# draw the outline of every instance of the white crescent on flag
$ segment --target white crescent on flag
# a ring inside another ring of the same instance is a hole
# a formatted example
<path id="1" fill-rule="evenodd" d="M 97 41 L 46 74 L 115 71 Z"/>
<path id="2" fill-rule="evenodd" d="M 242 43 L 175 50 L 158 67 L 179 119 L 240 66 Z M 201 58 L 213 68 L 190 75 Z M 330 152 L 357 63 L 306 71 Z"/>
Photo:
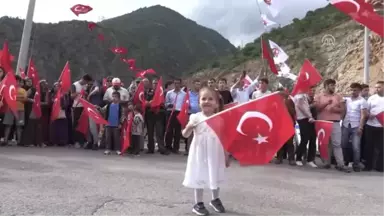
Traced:
<path id="1" fill-rule="evenodd" d="M 249 119 L 250 118 L 259 118 L 263 120 L 268 124 L 270 132 L 273 128 L 273 123 L 271 119 L 266 115 L 263 113 L 255 111 L 250 111 L 245 113 L 244 113 L 240 119 L 238 125 L 236 129 L 238 133 L 243 134 L 241 135 L 248 136 L 242 130 L 242 126 L 245 120 Z"/>
<path id="2" fill-rule="evenodd" d="M 16 90 L 16 89 L 14 85 L 11 85 L 9 88 L 9 97 L 12 101 L 16 101 L 16 92 L 15 94 Z M 15 93 L 14 95 L 12 94 Z"/>
<path id="3" fill-rule="evenodd" d="M 360 10 L 360 4 L 357 2 L 353 0 L 331 0 L 331 3 L 336 6 L 336 4 L 353 4 L 356 8 L 355 14 L 356 12 L 357 14 Z"/>

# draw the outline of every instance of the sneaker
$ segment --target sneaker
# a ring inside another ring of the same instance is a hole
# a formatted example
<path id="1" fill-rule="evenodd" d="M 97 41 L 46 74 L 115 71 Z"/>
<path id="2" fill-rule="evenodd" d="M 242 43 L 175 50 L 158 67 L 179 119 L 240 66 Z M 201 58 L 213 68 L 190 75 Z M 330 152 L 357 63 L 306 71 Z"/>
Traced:
<path id="1" fill-rule="evenodd" d="M 325 169 L 330 169 L 331 168 L 331 164 L 326 164 L 322 167 Z"/>
<path id="2" fill-rule="evenodd" d="M 220 213 L 225 213 L 225 209 L 220 199 L 218 198 L 215 199 L 210 202 L 210 206 L 214 209 L 215 212 Z"/>
<path id="3" fill-rule="evenodd" d="M 203 216 L 209 215 L 209 213 L 207 209 L 205 207 L 203 202 L 202 202 L 195 204 L 193 207 L 192 212 L 196 214 L 196 215 Z"/>
<path id="4" fill-rule="evenodd" d="M 116 151 L 117 156 L 118 155 L 121 155 L 121 151 Z"/>
<path id="5" fill-rule="evenodd" d="M 281 159 L 276 159 L 275 162 L 275 164 L 282 164 L 283 162 L 283 160 Z"/>
<path id="6" fill-rule="evenodd" d="M 318 168 L 318 166 L 312 161 L 308 162 L 307 161 L 307 165 L 313 168 Z"/>
<path id="7" fill-rule="evenodd" d="M 302 161 L 296 161 L 296 165 L 299 166 L 303 166 L 303 165 Z"/>
<path id="8" fill-rule="evenodd" d="M 109 149 L 108 151 L 107 149 L 105 152 L 104 150 L 104 155 L 109 155 L 110 153 Z"/>
<path id="9" fill-rule="evenodd" d="M 296 166 L 296 162 L 294 160 L 290 160 L 289 163 L 289 165 L 294 166 Z"/>
<path id="10" fill-rule="evenodd" d="M 81 148 L 81 146 L 78 142 L 76 143 L 75 144 L 75 148 L 77 149 Z"/>
<path id="11" fill-rule="evenodd" d="M 343 166 L 336 166 L 336 169 L 342 172 L 349 173 L 351 172 L 351 169 L 349 167 Z"/>
<path id="12" fill-rule="evenodd" d="M 358 166 L 354 166 L 353 169 L 354 172 L 360 172 L 361 170 L 362 169 Z"/>

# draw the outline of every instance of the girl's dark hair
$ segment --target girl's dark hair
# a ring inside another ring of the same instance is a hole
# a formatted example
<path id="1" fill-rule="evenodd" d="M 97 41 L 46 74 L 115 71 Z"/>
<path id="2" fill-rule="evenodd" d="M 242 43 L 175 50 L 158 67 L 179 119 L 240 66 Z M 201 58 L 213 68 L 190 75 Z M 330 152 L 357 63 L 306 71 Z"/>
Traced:
<path id="1" fill-rule="evenodd" d="M 217 102 L 219 106 L 218 105 L 218 109 L 215 110 L 215 113 L 217 113 L 223 110 L 224 108 L 224 104 L 220 94 L 219 93 L 219 92 L 211 88 L 207 87 L 204 87 L 200 89 L 199 94 L 199 98 L 201 93 L 201 92 L 206 91 L 208 91 L 212 93 Z"/>

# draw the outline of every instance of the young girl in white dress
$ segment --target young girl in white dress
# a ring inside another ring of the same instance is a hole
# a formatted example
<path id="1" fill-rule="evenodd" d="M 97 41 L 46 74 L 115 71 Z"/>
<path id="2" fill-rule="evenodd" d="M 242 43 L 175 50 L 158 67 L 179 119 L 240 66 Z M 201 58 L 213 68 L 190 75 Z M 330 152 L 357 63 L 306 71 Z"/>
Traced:
<path id="1" fill-rule="evenodd" d="M 199 93 L 199 103 L 201 110 L 201 112 L 191 115 L 188 124 L 182 132 L 184 137 L 189 137 L 193 133 L 193 139 L 191 143 L 183 186 L 194 189 L 195 203 L 192 210 L 196 215 L 208 215 L 209 213 L 204 204 L 203 199 L 203 191 L 205 188 L 211 190 L 212 194 L 212 198 L 210 205 L 217 213 L 224 213 L 225 209 L 219 197 L 219 186 L 223 181 L 225 168 L 229 166 L 229 157 L 225 152 L 220 141 L 212 129 L 203 121 L 214 114 L 219 110 L 219 95 L 215 90 L 208 88 L 202 88 Z"/>

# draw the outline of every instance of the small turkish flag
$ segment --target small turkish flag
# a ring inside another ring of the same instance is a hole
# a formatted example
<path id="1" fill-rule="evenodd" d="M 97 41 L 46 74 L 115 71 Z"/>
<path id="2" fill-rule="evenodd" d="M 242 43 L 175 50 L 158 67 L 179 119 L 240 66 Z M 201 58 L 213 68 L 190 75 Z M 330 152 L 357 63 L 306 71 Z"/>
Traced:
<path id="1" fill-rule="evenodd" d="M 382 125 L 384 126 L 384 111 L 382 112 L 381 112 L 378 114 L 376 116 L 377 119 L 381 124 Z"/>
<path id="2" fill-rule="evenodd" d="M 5 41 L 3 45 L 3 47 L 0 58 L 0 66 L 4 68 L 6 74 L 7 73 L 9 72 L 14 73 L 14 71 L 12 67 L 12 57 L 10 53 L 9 52 L 8 41 Z"/>
<path id="3" fill-rule="evenodd" d="M 323 159 L 327 160 L 329 158 L 328 151 L 328 146 L 330 138 L 332 131 L 333 126 L 333 122 L 329 121 L 317 120 L 315 122 L 315 129 L 317 134 L 317 138 L 318 142 L 320 155 Z"/>
<path id="4" fill-rule="evenodd" d="M 115 47 L 110 49 L 112 50 L 111 51 L 115 54 L 127 54 L 127 52 L 128 52 L 126 48 L 122 47 Z"/>
<path id="5" fill-rule="evenodd" d="M 96 26 L 97 28 L 97 24 L 93 22 L 89 22 L 88 24 L 88 28 L 91 32 Z"/>
<path id="6" fill-rule="evenodd" d="M 61 89 L 60 87 L 56 93 L 55 98 L 53 102 L 51 115 L 50 120 L 52 122 L 57 119 L 61 110 Z"/>
<path id="7" fill-rule="evenodd" d="M 369 3 L 365 2 L 365 0 L 331 0 L 331 4 L 339 10 L 344 13 L 350 16 L 351 18 L 365 26 L 382 37 L 384 37 L 384 18 L 375 12 L 373 6 Z"/>
<path id="8" fill-rule="evenodd" d="M 205 121 L 217 136 L 220 140 L 225 150 L 233 155 L 239 161 L 241 165 L 249 165 L 266 164 L 270 162 L 278 150 L 284 145 L 286 141 L 294 135 L 294 129 L 292 119 L 285 105 L 284 99 L 276 92 L 242 104 L 227 110 L 225 110 L 210 117 Z"/>
<path id="9" fill-rule="evenodd" d="M 123 133 L 126 133 L 123 136 L 121 151 L 123 153 L 128 149 L 131 143 L 131 132 L 133 120 L 134 117 L 132 112 L 131 111 L 128 115 L 127 119 L 127 123 L 126 123 L 124 128 Z"/>
<path id="10" fill-rule="evenodd" d="M 105 120 L 99 112 L 95 109 L 94 105 L 90 104 L 89 102 L 82 98 L 79 98 L 79 102 L 83 105 L 84 109 L 82 110 L 86 111 L 88 116 L 97 124 L 99 124 L 108 125 L 108 121 Z"/>
<path id="11" fill-rule="evenodd" d="M 311 63 L 309 60 L 305 59 L 303 66 L 302 66 L 295 85 L 292 91 L 291 95 L 294 96 L 297 94 L 302 93 L 307 93 L 310 89 L 313 85 L 314 86 L 319 83 L 322 79 L 321 75 L 320 74 L 317 70 Z"/>
<path id="12" fill-rule="evenodd" d="M 69 66 L 69 62 L 67 61 L 59 78 L 58 82 L 60 83 L 61 91 L 62 93 L 66 93 L 66 92 L 70 91 L 71 87 L 71 72 Z"/>
<path id="13" fill-rule="evenodd" d="M 93 10 L 93 8 L 87 5 L 77 4 L 70 8 L 70 9 L 77 17 L 80 14 L 85 14 Z"/>
<path id="14" fill-rule="evenodd" d="M 262 55 L 263 59 L 266 59 L 269 65 L 270 71 L 277 75 L 278 75 L 278 71 L 275 64 L 273 57 L 273 55 L 271 53 L 270 47 L 269 47 L 265 41 L 266 40 L 261 40 L 262 46 Z"/>
<path id="15" fill-rule="evenodd" d="M 7 105 L 11 110 L 14 114 L 16 116 L 18 115 L 17 108 L 17 100 L 16 102 L 17 96 L 17 82 L 15 77 L 13 73 L 11 72 L 12 73 L 7 73 L 7 74 L 0 84 L 0 93 L 3 97 L 4 98 Z"/>
<path id="16" fill-rule="evenodd" d="M 185 128 L 188 122 L 189 116 L 188 114 L 190 105 L 190 97 L 188 91 L 184 97 L 183 104 L 179 113 L 177 116 L 177 118 L 183 129 L 184 128 Z"/>
<path id="17" fill-rule="evenodd" d="M 25 73 L 23 69 L 19 68 L 20 76 L 22 79 L 25 79 L 26 77 Z"/>
<path id="18" fill-rule="evenodd" d="M 141 81 L 137 87 L 136 92 L 135 92 L 133 100 L 134 104 L 145 103 L 144 92 L 144 83 L 142 82 Z"/>
<path id="19" fill-rule="evenodd" d="M 78 121 L 78 124 L 76 130 L 80 132 L 86 136 L 87 135 L 89 130 L 88 131 L 89 127 L 89 118 L 88 114 L 86 110 L 83 110 Z"/>
<path id="20" fill-rule="evenodd" d="M 160 105 L 164 103 L 164 91 L 162 85 L 162 79 L 161 77 L 158 81 L 153 98 L 152 102 L 151 103 L 151 107 L 154 108 L 160 107 Z"/>
<path id="21" fill-rule="evenodd" d="M 34 86 L 38 85 L 39 83 L 39 78 L 38 74 L 37 69 L 34 62 L 32 58 L 30 58 L 28 67 L 27 76 L 32 79 L 32 82 Z"/>
<path id="22" fill-rule="evenodd" d="M 34 102 L 32 106 L 32 110 L 37 118 L 40 118 L 42 116 L 41 105 L 41 94 L 40 85 L 39 82 L 36 86 L 35 84 L 36 87 L 36 91 L 34 97 Z"/>

